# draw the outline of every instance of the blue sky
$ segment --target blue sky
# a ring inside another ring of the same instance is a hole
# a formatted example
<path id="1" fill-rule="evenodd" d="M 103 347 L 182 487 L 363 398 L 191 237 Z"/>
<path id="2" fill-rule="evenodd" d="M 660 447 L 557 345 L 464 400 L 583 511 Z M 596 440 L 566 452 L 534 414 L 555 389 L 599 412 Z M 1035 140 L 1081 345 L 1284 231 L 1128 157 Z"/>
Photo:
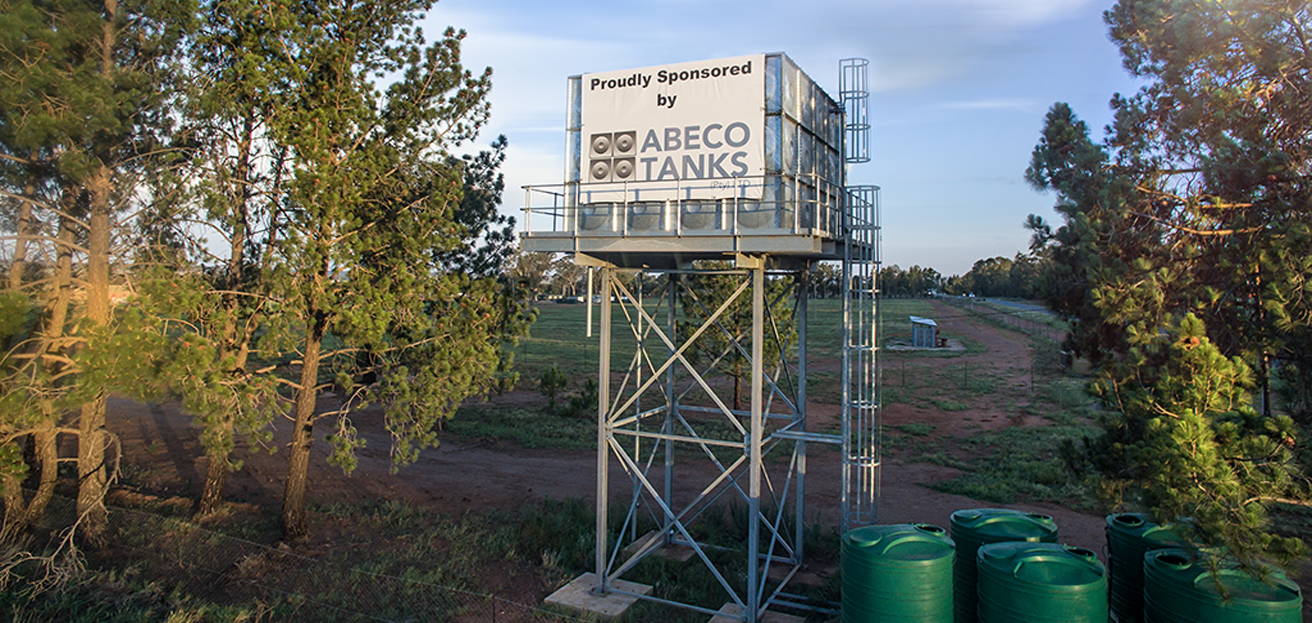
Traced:
<path id="1" fill-rule="evenodd" d="M 478 140 L 483 147 L 499 133 L 509 137 L 506 207 L 518 216 L 525 184 L 554 184 L 563 181 L 565 88 L 569 75 L 769 52 L 785 52 L 833 96 L 837 91 L 839 59 L 858 56 L 870 60 L 871 162 L 850 168 L 851 183 L 882 186 L 883 258 L 886 265 L 933 267 L 946 275 L 963 274 L 975 260 L 999 255 L 1009 257 L 1027 249 L 1028 234 L 1020 225 L 1031 212 L 1052 220 L 1053 196 L 1034 192 L 1022 179 L 1047 109 L 1056 101 L 1068 101 L 1099 138 L 1111 115 L 1107 104 L 1114 92 L 1131 93 L 1139 87 L 1123 69 L 1118 52 L 1108 38 L 1100 14 L 1113 4 L 1108 0 L 755 0 L 751 2 L 699 0 L 440 0 L 423 23 L 432 40 L 448 25 L 467 30 L 463 61 L 471 68 L 493 67 L 492 120 Z"/>

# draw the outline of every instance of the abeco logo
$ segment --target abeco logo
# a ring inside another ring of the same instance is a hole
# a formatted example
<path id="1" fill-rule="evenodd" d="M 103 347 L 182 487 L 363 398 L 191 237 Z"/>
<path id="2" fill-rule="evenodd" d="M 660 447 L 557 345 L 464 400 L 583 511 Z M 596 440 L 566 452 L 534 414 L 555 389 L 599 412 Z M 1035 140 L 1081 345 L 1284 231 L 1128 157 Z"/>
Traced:
<path id="1" fill-rule="evenodd" d="M 589 143 L 590 158 L 589 175 L 589 182 L 623 182 L 633 180 L 636 169 L 635 157 L 637 150 L 636 131 L 626 131 L 624 132 L 600 133 L 592 134 Z"/>

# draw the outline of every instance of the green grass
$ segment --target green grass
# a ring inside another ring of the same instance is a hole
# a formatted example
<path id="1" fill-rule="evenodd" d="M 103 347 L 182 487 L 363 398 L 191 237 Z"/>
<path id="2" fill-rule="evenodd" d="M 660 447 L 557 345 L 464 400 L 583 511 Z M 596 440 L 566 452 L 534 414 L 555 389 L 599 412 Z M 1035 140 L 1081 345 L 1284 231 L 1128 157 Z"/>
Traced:
<path id="1" fill-rule="evenodd" d="M 976 319 L 999 328 L 1032 335 L 1039 342 L 1051 343 L 1069 330 L 1068 324 L 1056 316 L 1047 312 L 1027 311 L 996 302 L 999 299 L 963 299 L 951 296 L 940 299 L 964 313 L 972 315 Z M 1017 301 L 1028 304 L 1042 304 L 1035 301 Z"/>
<path id="2" fill-rule="evenodd" d="M 470 438 L 483 438 L 511 440 L 526 448 L 558 448 L 577 449 L 596 448 L 596 417 L 573 417 L 548 411 L 545 406 L 536 409 L 530 408 L 483 405 L 464 405 L 458 409 L 455 417 L 444 426 L 446 430 Z"/>
<path id="3" fill-rule="evenodd" d="M 950 399 L 940 398 L 934 398 L 932 397 L 927 400 L 940 410 L 948 412 L 966 411 L 972 408 L 969 404 L 954 401 Z"/>
<path id="4" fill-rule="evenodd" d="M 841 376 L 839 372 L 824 371 L 808 372 L 807 386 L 808 401 L 815 401 L 833 404 L 841 404 L 842 390 Z"/>
<path id="5" fill-rule="evenodd" d="M 932 434 L 938 428 L 934 424 L 914 422 L 915 423 L 906 423 L 894 425 L 893 428 L 908 435 L 922 437 Z"/>
<path id="6" fill-rule="evenodd" d="M 883 396 L 885 404 L 909 404 L 923 408 L 936 407 L 945 411 L 964 411 L 985 397 L 995 403 L 1003 399 L 1012 400 L 1030 396 L 1028 385 L 1018 388 L 1004 371 L 988 363 L 966 362 L 935 366 L 903 361 L 890 362 L 883 371 Z"/>
<path id="7" fill-rule="evenodd" d="M 135 570 L 121 571 L 92 571 L 85 574 L 76 582 L 56 591 L 33 594 L 21 583 L 8 585 L 0 594 L 0 612 L 6 613 L 5 621 L 57 621 L 65 623 L 238 623 L 252 621 L 280 620 L 293 615 L 293 610 L 260 603 L 240 605 L 221 605 L 209 603 L 180 591 L 167 589 L 162 583 L 137 579 Z"/>
<path id="8" fill-rule="evenodd" d="M 995 312 L 1009 314 L 1026 320 L 1035 324 L 1065 331 L 1069 330 L 1069 325 L 1054 314 L 1046 312 L 1025 311 L 1009 305 L 1005 305 L 999 302 L 1001 300 L 1010 301 L 1032 305 L 1045 306 L 1041 301 L 1036 301 L 1017 299 L 1000 299 L 993 298 L 986 300 L 976 300 L 977 309 L 981 307 Z"/>
<path id="9" fill-rule="evenodd" d="M 446 515 L 406 503 L 390 501 L 312 506 L 309 513 L 317 528 L 335 534 L 330 547 L 318 547 L 309 559 L 286 549 L 257 549 L 229 570 L 235 577 L 269 586 L 277 597 L 263 601 L 228 604 L 236 596 L 226 591 L 243 583 L 226 581 L 209 584 L 203 600 L 175 583 L 188 573 L 176 567 L 208 549 L 220 551 L 231 547 L 226 537 L 171 520 L 138 513 L 133 516 L 133 533 L 169 541 L 151 557 L 134 550 L 132 555 L 92 562 L 104 566 L 64 590 L 27 601 L 19 584 L 0 591 L 0 602 L 23 616 L 20 620 L 177 622 L 291 620 L 350 621 L 358 611 L 383 620 L 488 620 L 486 592 L 497 592 L 488 585 L 509 585 L 524 576 L 553 590 L 594 566 L 595 516 L 590 505 L 581 500 L 539 502 L 514 511 Z M 653 555 L 624 575 L 625 579 L 651 585 L 656 597 L 716 609 L 728 599 L 721 585 L 698 558 L 682 562 Z M 691 526 L 696 539 L 708 545 L 707 554 L 740 593 L 745 584 L 747 512 L 744 504 L 727 504 L 714 508 Z M 701 622 L 705 614 L 642 601 L 620 621 L 637 623 L 642 621 Z M 814 527 L 807 543 L 811 560 L 838 560 L 837 532 Z M 624 543 L 618 543 L 624 517 L 612 514 L 609 541 L 619 547 L 656 526 L 643 517 Z M 533 620 L 554 620 L 542 610 Z"/>
<path id="10" fill-rule="evenodd" d="M 934 458 L 924 457 L 920 459 L 961 469 L 966 473 L 956 478 L 933 485 L 933 489 L 995 503 L 1014 503 L 1028 501 L 1043 501 L 1059 503 L 1073 508 L 1094 507 L 1093 499 L 1081 476 L 1071 473 L 1061 458 L 1059 449 L 1064 440 L 1076 440 L 1096 433 L 1096 428 L 1085 419 L 1078 419 L 1051 405 L 1046 405 L 1054 425 L 1038 427 L 1011 427 L 952 440 L 957 449 L 965 451 L 972 459 L 952 459 L 940 451 Z"/>
<path id="11" fill-rule="evenodd" d="M 995 432 L 983 433 L 961 440 L 968 448 L 984 458 L 964 462 L 958 467 L 968 472 L 959 477 L 933 485 L 933 489 L 995 503 L 1016 503 L 1026 501 L 1056 502 L 1075 508 L 1091 506 L 1092 500 L 1082 482 L 1068 470 L 1058 454 L 1057 448 L 1063 439 L 1077 438 L 1093 432 L 1091 427 L 1050 426 L 1046 427 L 1014 427 Z"/>
<path id="12" fill-rule="evenodd" d="M 541 373 L 552 365 L 556 365 L 568 376 L 574 379 L 596 374 L 598 362 L 598 342 L 596 337 L 587 339 L 586 304 L 575 304 L 539 303 L 537 320 L 530 329 L 529 336 L 521 339 L 515 350 L 515 368 L 520 374 L 520 386 L 527 384 L 534 388 Z M 594 330 L 601 309 L 597 305 L 594 309 Z M 621 316 L 617 312 L 612 318 Z"/>
<path id="13" fill-rule="evenodd" d="M 283 621 L 358 621 L 360 613 L 379 620 L 419 621 L 490 620 L 490 593 L 502 594 L 521 578 L 560 586 L 591 563 L 594 514 L 583 501 L 537 503 L 514 511 L 451 515 L 396 501 L 376 501 L 356 504 L 316 505 L 308 510 L 317 532 L 332 533 L 331 545 L 288 548 L 261 546 L 173 518 L 135 510 L 112 508 L 110 547 L 87 552 L 87 569 L 55 589 L 34 591 L 35 564 L 20 565 L 18 575 L 0 589 L 0 611 L 10 613 L 10 621 L 40 621 L 177 623 Z M 555 620 L 543 613 L 532 620 Z"/>

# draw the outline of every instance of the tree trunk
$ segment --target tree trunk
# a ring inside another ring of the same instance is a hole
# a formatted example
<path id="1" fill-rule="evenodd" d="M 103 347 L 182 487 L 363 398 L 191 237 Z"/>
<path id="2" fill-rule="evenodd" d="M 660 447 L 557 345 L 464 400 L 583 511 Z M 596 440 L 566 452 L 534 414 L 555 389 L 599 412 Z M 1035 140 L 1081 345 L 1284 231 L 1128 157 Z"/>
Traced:
<path id="1" fill-rule="evenodd" d="M 233 368 L 225 371 L 230 373 L 243 370 L 249 348 L 249 335 L 241 327 L 238 315 L 241 304 L 235 292 L 246 290 L 244 255 L 247 237 L 251 188 L 251 151 L 253 147 L 254 117 L 252 112 L 245 118 L 241 139 L 238 144 L 238 158 L 235 175 L 239 188 L 231 199 L 233 207 L 230 252 L 223 302 L 227 315 L 220 342 L 219 359 L 224 360 L 232 353 L 237 353 Z M 199 515 L 207 515 L 217 510 L 221 504 L 231 465 L 229 459 L 231 445 L 225 442 L 235 437 L 233 417 L 225 416 L 218 425 L 222 427 L 220 438 L 225 441 L 214 448 L 206 448 L 209 462 L 197 510 Z"/>
<path id="2" fill-rule="evenodd" d="M 20 207 L 17 222 L 15 244 L 10 269 L 8 284 L 10 290 L 17 290 L 22 287 L 24 273 L 26 269 L 26 261 L 28 246 L 35 232 L 33 213 L 33 197 L 35 197 L 35 188 L 34 175 L 29 175 L 23 194 L 24 199 L 20 201 Z"/>
<path id="3" fill-rule="evenodd" d="M 79 421 L 78 466 L 79 484 L 77 498 L 77 512 L 81 523 L 80 532 L 92 547 L 102 544 L 107 527 L 107 511 L 104 505 L 107 481 L 105 442 L 106 433 L 104 429 L 106 397 L 103 392 L 82 406 Z"/>
<path id="4" fill-rule="evenodd" d="M 295 420 L 290 447 L 281 520 L 284 538 L 291 540 L 301 539 L 309 535 L 305 508 L 310 452 L 313 439 L 312 432 L 313 418 L 316 410 L 317 382 L 321 343 L 324 331 L 324 321 L 316 318 L 307 332 L 300 381 L 295 400 Z"/>
<path id="5" fill-rule="evenodd" d="M 209 462 L 206 475 L 196 513 L 201 516 L 209 515 L 219 509 L 222 502 L 227 479 L 229 471 L 228 452 L 216 452 L 208 454 Z"/>
<path id="6" fill-rule="evenodd" d="M 34 434 L 35 464 L 40 466 L 40 481 L 37 492 L 29 504 L 24 499 L 20 482 L 15 478 L 6 478 L 3 484 L 6 511 L 2 535 L 8 537 L 41 519 L 52 496 L 58 476 L 56 433 L 57 416 L 47 414 L 41 430 Z M 64 335 L 71 298 L 73 244 L 75 240 L 74 223 L 71 218 L 61 217 L 59 223 L 55 270 L 41 330 L 41 342 L 34 351 L 38 353 L 62 354 L 66 349 L 58 342 Z M 65 188 L 60 207 L 67 215 L 76 204 L 78 190 Z M 41 363 L 47 374 L 56 374 L 64 368 L 63 364 Z"/>
<path id="7" fill-rule="evenodd" d="M 742 382 L 743 368 L 741 363 L 735 363 L 733 369 L 732 375 L 733 381 L 733 391 L 732 402 L 734 411 L 742 411 Z"/>
<path id="8" fill-rule="evenodd" d="M 58 467 L 57 432 L 51 420 L 51 425 L 37 431 L 34 435 L 37 455 L 40 466 L 40 472 L 38 488 L 32 499 L 27 506 L 24 522 L 27 526 L 37 523 L 43 517 L 48 504 L 53 496 L 58 477 Z"/>
<path id="9" fill-rule="evenodd" d="M 75 244 L 75 223 L 71 217 L 60 216 L 58 228 L 58 245 L 56 249 L 56 268 L 54 278 L 50 289 L 52 293 L 47 306 L 42 338 L 45 345 L 45 352 L 54 353 L 64 350 L 54 342 L 63 336 L 71 301 L 73 244 Z M 71 212 L 76 203 L 77 189 L 65 189 L 61 207 L 67 213 Z"/>
<path id="10" fill-rule="evenodd" d="M 15 477 L 5 477 L 3 484 L 3 493 L 5 504 L 5 513 L 3 526 L 0 530 L 0 542 L 6 542 L 40 520 L 44 515 L 46 507 L 52 498 L 57 480 L 57 433 L 52 424 L 34 433 L 36 456 L 40 471 L 38 488 L 30 502 L 26 501 L 22 488 L 22 481 Z"/>
<path id="11" fill-rule="evenodd" d="M 77 510 L 82 522 L 82 533 L 93 544 L 102 539 L 106 529 L 107 515 L 103 502 L 107 484 L 105 415 L 106 395 L 102 389 L 94 398 L 82 406 L 79 422 L 78 467 L 79 479 Z M 86 273 L 86 313 L 87 329 L 92 330 L 107 325 L 109 320 L 108 290 L 111 217 L 110 198 L 113 172 L 103 163 L 88 182 L 91 201 L 87 247 L 88 253 Z"/>
<path id="12" fill-rule="evenodd" d="M 26 506 L 21 485 L 21 481 L 16 475 L 5 475 L 0 486 L 3 490 L 3 499 L 5 507 L 3 523 L 0 527 L 0 543 L 8 543 L 17 534 L 23 531 L 26 526 L 25 520 L 27 515 Z"/>

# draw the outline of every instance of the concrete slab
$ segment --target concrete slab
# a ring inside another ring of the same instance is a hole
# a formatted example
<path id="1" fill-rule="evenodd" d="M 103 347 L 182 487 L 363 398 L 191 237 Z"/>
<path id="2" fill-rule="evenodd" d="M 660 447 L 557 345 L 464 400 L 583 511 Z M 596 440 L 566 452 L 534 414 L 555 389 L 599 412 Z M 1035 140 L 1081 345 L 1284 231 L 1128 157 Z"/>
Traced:
<path id="1" fill-rule="evenodd" d="M 712 618 L 708 623 L 742 623 L 739 617 L 741 610 L 737 604 L 731 603 L 726 603 L 719 611 L 720 614 Z M 760 619 L 759 623 L 805 623 L 806 619 L 804 617 L 771 611 L 766 611 L 765 615 Z"/>
<path id="2" fill-rule="evenodd" d="M 585 573 L 546 598 L 545 603 L 552 604 L 595 615 L 605 619 L 613 619 L 622 616 L 627 609 L 637 601 L 637 597 L 613 593 L 603 595 L 595 594 L 593 590 L 597 584 L 597 577 L 595 573 Z M 629 592 L 645 595 L 650 595 L 652 586 L 621 580 L 611 582 L 612 587 Z"/>
<path id="3" fill-rule="evenodd" d="M 679 545 L 672 545 L 670 546 L 662 546 L 655 551 L 652 555 L 659 556 L 681 562 L 686 562 L 695 556 L 695 551 L 690 547 Z M 622 554 L 627 558 L 637 551 L 640 547 L 652 539 L 659 538 L 659 531 L 653 530 L 643 535 L 623 550 Z"/>

